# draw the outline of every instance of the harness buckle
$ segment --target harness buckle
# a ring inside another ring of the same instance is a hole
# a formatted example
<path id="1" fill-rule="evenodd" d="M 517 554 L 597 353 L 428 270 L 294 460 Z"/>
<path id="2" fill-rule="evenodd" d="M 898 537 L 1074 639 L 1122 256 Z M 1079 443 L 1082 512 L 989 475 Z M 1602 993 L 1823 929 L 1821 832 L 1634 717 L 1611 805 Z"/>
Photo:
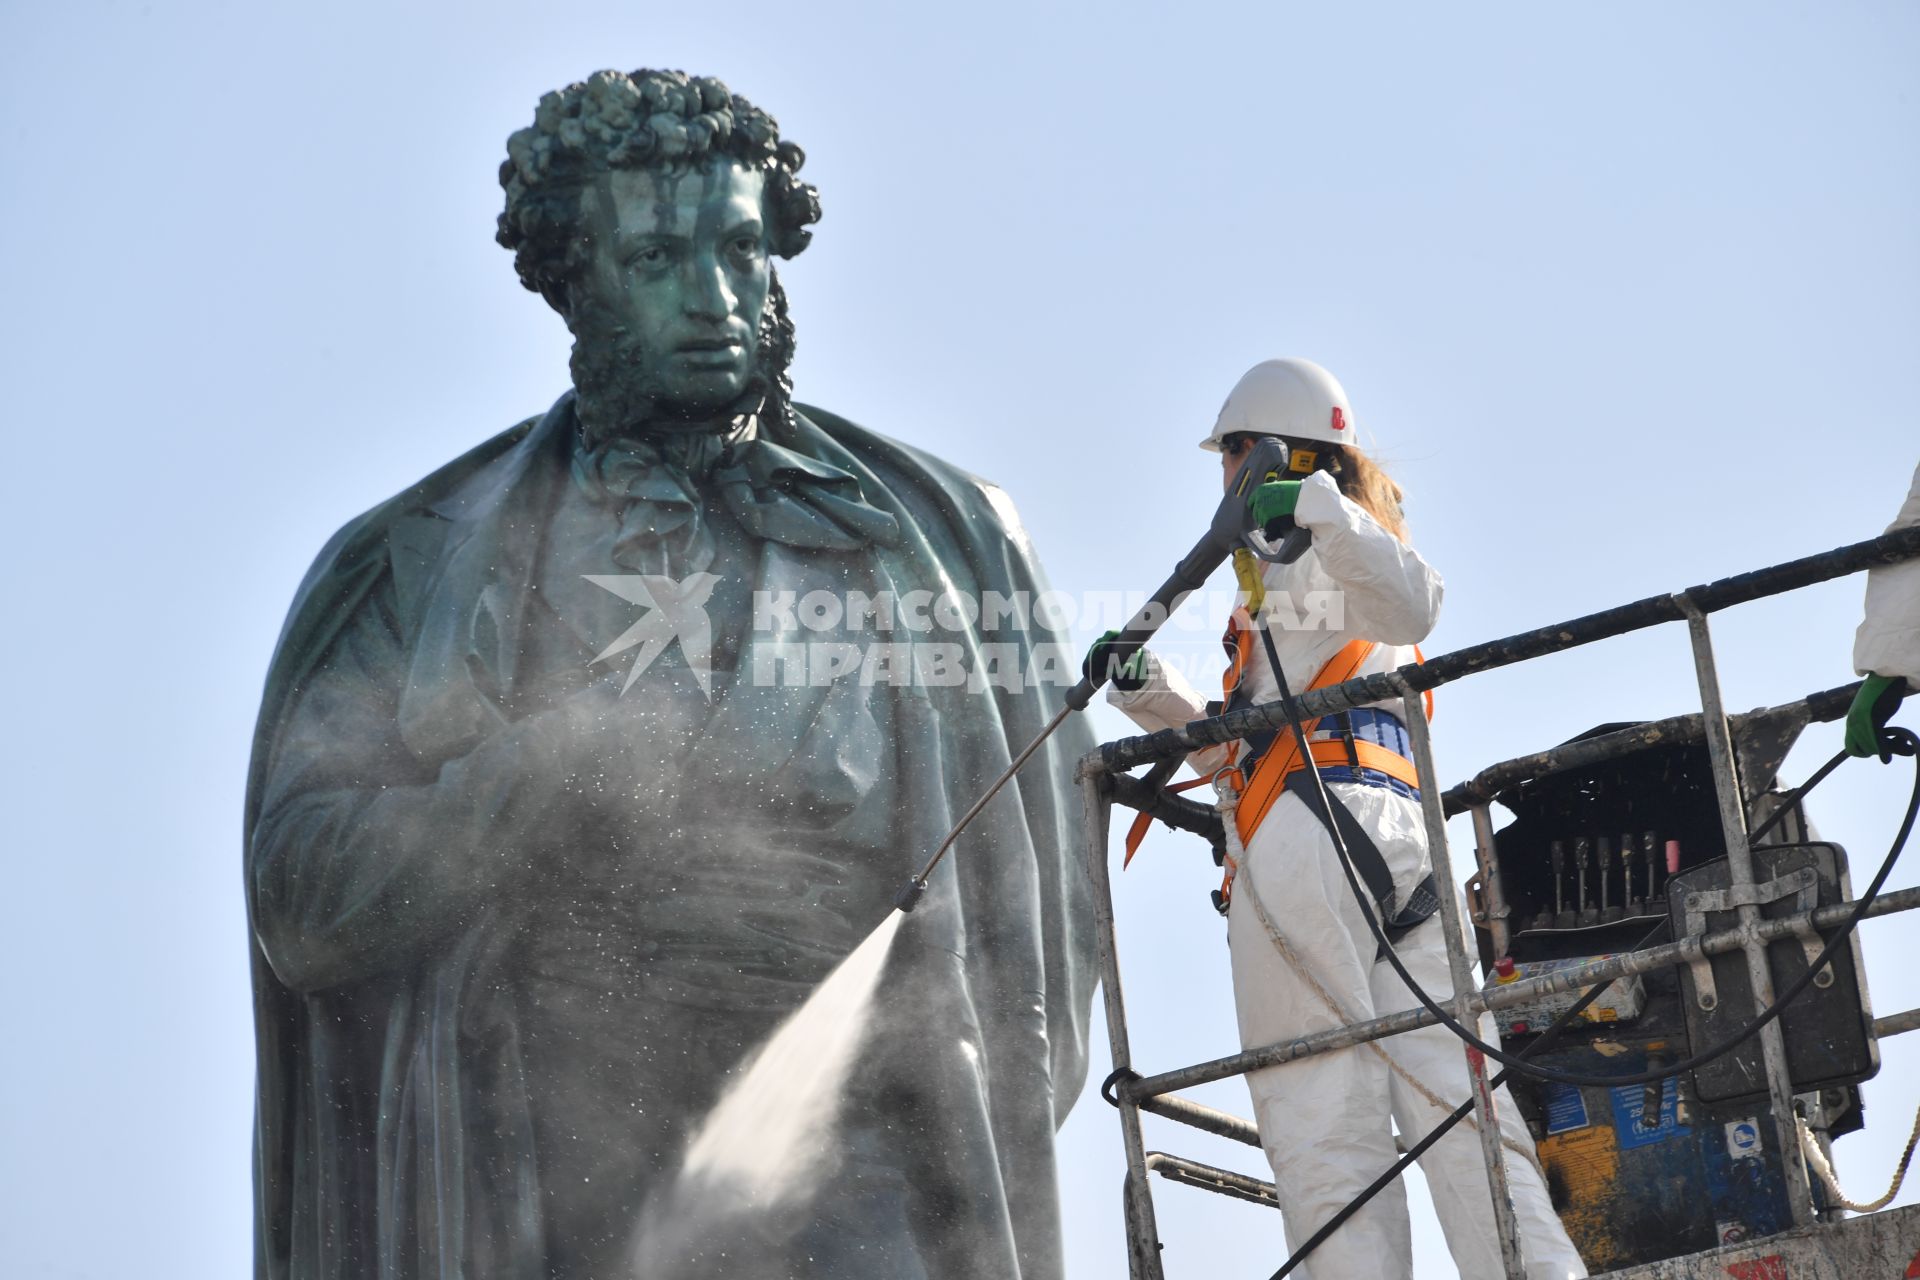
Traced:
<path id="1" fill-rule="evenodd" d="M 1351 711 L 1337 713 L 1338 731 L 1347 751 L 1350 766 L 1356 770 L 1361 767 Z"/>

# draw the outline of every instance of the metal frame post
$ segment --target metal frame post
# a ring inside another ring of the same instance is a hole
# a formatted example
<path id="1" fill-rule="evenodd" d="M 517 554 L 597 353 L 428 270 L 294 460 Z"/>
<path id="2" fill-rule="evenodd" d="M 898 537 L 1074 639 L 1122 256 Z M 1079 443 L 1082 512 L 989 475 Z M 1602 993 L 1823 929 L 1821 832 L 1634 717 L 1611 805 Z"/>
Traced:
<path id="1" fill-rule="evenodd" d="M 1452 867 L 1423 696 L 1400 680 L 1403 719 L 1407 726 L 1419 785 L 1433 874 L 1437 882 L 1440 917 L 1445 930 L 1452 983 L 1454 1015 L 1466 1026 L 1478 1025 L 1471 1001 L 1475 991 L 1458 897 L 1459 891 Z M 1465 1051 L 1502 1260 L 1508 1280 L 1525 1280 L 1526 1273 L 1495 1102 L 1488 1082 L 1484 1054 L 1468 1046 Z"/>
<path id="2" fill-rule="evenodd" d="M 1079 768 L 1082 792 L 1086 871 L 1092 884 L 1098 957 L 1113 1072 L 1132 1071 L 1118 955 L 1108 858 L 1111 803 L 1105 785 L 1105 774 L 1084 760 Z M 1164 1280 L 1138 1104 L 1123 1086 L 1113 1092 L 1118 1104 L 1127 1169 L 1123 1192 L 1131 1280 Z"/>
<path id="3" fill-rule="evenodd" d="M 1496 958 L 1507 955 L 1511 931 L 1509 920 L 1511 912 L 1504 895 L 1504 886 L 1495 854 L 1495 838 L 1488 804 L 1482 803 L 1471 806 L 1470 811 L 1474 833 L 1476 859 L 1479 867 L 1483 916 L 1490 936 L 1492 953 Z"/>
<path id="4" fill-rule="evenodd" d="M 1303 694 L 1296 709 L 1265 704 L 1103 744 L 1080 761 L 1086 851 L 1112 1060 L 1111 1093 L 1120 1113 L 1127 1168 L 1124 1199 L 1132 1280 L 1164 1280 L 1149 1173 L 1260 1204 L 1271 1204 L 1271 1188 L 1257 1179 L 1144 1149 L 1141 1110 L 1251 1145 L 1259 1145 L 1254 1124 L 1179 1097 L 1172 1091 L 1419 1029 L 1440 1020 L 1425 1006 L 1392 1013 L 1141 1079 L 1131 1069 L 1107 856 L 1112 804 L 1123 803 L 1200 835 L 1219 829 L 1201 806 L 1156 792 L 1124 773 L 1131 766 L 1178 757 L 1264 729 L 1284 729 L 1289 711 L 1316 716 L 1398 698 L 1407 727 L 1448 951 L 1455 1017 L 1473 1026 L 1477 1011 L 1515 1007 L 1625 975 L 1654 972 L 1738 949 L 1747 963 L 1756 1013 L 1775 999 L 1767 963 L 1768 943 L 1851 920 L 1920 909 L 1920 887 L 1885 893 L 1869 904 L 1842 902 L 1774 920 L 1764 918 L 1755 899 L 1751 850 L 1731 733 L 1721 698 L 1706 613 L 1872 567 L 1920 558 L 1920 529 L 1910 529 L 1800 560 L 1620 607 Z M 1716 933 L 1698 932 L 1665 944 L 1482 990 L 1473 986 L 1472 967 L 1445 828 L 1448 807 L 1471 810 L 1488 926 L 1499 953 L 1512 933 L 1486 802 L 1504 785 L 1696 735 L 1707 739 L 1738 925 Z M 1689 625 L 1703 711 L 1569 744 L 1491 767 L 1442 796 L 1420 692 L 1483 671 L 1683 618 Z M 1776 1020 L 1760 1032 L 1777 1144 L 1783 1155 L 1792 1217 L 1800 1230 L 1767 1239 L 1758 1248 L 1806 1239 L 1814 1212 L 1780 1026 Z M 1468 1052 L 1469 1075 L 1505 1275 L 1516 1280 L 1526 1275 L 1496 1107 L 1482 1055 Z M 1784 707 L 1750 713 L 1747 721 L 1797 713 L 1801 723 L 1843 716 L 1858 685 L 1826 690 Z M 1920 1009 L 1877 1021 L 1876 1035 L 1920 1030 Z M 1862 1220 L 1887 1223 L 1906 1210 Z"/>
<path id="5" fill-rule="evenodd" d="M 1754 881 L 1746 818 L 1736 769 L 1733 745 L 1721 695 L 1707 617 L 1687 591 L 1673 597 L 1686 617 L 1702 704 L 1703 725 L 1712 768 L 1729 873 L 1729 898 L 1736 903 L 1755 1015 L 1765 1010 L 1775 999 L 1765 942 L 1757 931 L 1762 915 L 1753 898 Z M 1775 1135 L 1786 1178 L 1790 1212 L 1795 1226 L 1806 1226 L 1814 1220 L 1811 1192 L 1800 1147 L 1781 1021 L 1773 1020 L 1759 1032 Z"/>

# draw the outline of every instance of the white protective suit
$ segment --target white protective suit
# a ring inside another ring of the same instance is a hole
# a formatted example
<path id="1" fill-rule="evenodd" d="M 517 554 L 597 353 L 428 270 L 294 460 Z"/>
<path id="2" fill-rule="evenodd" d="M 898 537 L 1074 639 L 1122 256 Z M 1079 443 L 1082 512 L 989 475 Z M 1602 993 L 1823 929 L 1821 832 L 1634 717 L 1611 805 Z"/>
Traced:
<path id="1" fill-rule="evenodd" d="M 1227 932 L 1242 1045 L 1251 1048 L 1418 1005 L 1378 950 L 1323 827 L 1293 794 L 1282 794 L 1251 837 L 1233 890 Z M 1424 1086 L 1404 1080 L 1371 1046 L 1355 1047 L 1252 1073 L 1247 1079 L 1262 1141 L 1274 1173 L 1292 1250 L 1397 1160 L 1389 1113 L 1410 1143 L 1425 1135 L 1470 1094 L 1464 1049 L 1451 1032 L 1437 1026 L 1379 1041 L 1377 1047 Z M 1304 691 L 1323 665 L 1355 638 L 1380 642 L 1357 674 L 1386 671 L 1407 663 L 1436 621 L 1443 591 L 1439 574 L 1340 492 L 1330 476 L 1317 472 L 1304 480 L 1294 519 L 1312 533 L 1312 548 L 1291 565 L 1266 565 L 1267 603 L 1262 611 L 1292 690 Z M 1495 1280 L 1504 1275 L 1480 1139 L 1470 1123 L 1462 1123 L 1421 1159 L 1453 1258 L 1465 1280 Z M 1407 1280 L 1412 1274 L 1410 1228 L 1403 1183 L 1395 1181 L 1318 1248 L 1301 1272 L 1329 1280 Z M 1524 1121 L 1503 1088 L 1497 1103 L 1529 1276 L 1534 1280 L 1561 1280 L 1588 1275 L 1549 1201 Z M 1337 781 L 1328 785 L 1370 832 L 1393 875 L 1396 909 L 1430 868 L 1419 802 L 1383 787 Z M 1205 714 L 1204 700 L 1178 672 L 1150 660 L 1146 683 L 1135 692 L 1110 689 L 1109 700 L 1148 731 L 1180 726 Z M 1431 996 L 1445 1002 L 1452 989 L 1442 923 L 1436 915 L 1403 937 L 1395 950 Z M 1262 643 L 1243 678 L 1255 703 L 1279 696 Z M 1204 775 L 1226 762 L 1223 748 L 1191 760 Z M 1269 920 L 1284 937 L 1290 958 L 1269 931 Z M 1479 1033 L 1491 1041 L 1496 1029 L 1488 1016 Z"/>
<path id="2" fill-rule="evenodd" d="M 1864 619 L 1857 631 L 1853 658 L 1857 675 L 1877 674 L 1888 677 L 1905 677 L 1911 689 L 1920 690 L 1920 559 L 1874 568 L 1868 574 Z M 1908 496 L 1886 533 L 1920 524 L 1920 467 L 1916 468 Z"/>

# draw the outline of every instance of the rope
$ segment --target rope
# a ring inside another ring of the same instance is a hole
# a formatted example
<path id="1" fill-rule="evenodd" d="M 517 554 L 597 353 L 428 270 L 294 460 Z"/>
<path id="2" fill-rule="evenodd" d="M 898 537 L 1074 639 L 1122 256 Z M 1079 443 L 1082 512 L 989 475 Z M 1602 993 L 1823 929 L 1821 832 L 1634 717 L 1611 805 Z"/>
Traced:
<path id="1" fill-rule="evenodd" d="M 1342 1024 L 1351 1025 L 1360 1021 L 1324 986 L 1311 969 L 1295 952 L 1270 915 L 1258 891 L 1250 867 L 1243 865 L 1236 884 L 1245 893 L 1257 916 L 1280 955 L 1309 986 L 1331 1014 Z M 1451 1113 L 1456 1105 L 1445 1101 L 1414 1075 L 1391 1057 L 1377 1041 L 1366 1041 L 1363 1046 L 1384 1062 L 1388 1069 L 1443 1115 Z M 1526 1161 L 1545 1180 L 1544 1171 L 1532 1146 L 1523 1147 L 1502 1132 L 1502 1145 Z M 1224 800 L 1221 806 L 1223 819 L 1235 838 L 1233 804 Z M 1464 1123 L 1477 1131 L 1477 1115 L 1469 1115 Z"/>
<path id="2" fill-rule="evenodd" d="M 1831 1199 L 1839 1207 L 1854 1213 L 1872 1213 L 1885 1207 L 1893 1201 L 1903 1182 L 1920 1140 L 1920 1110 L 1916 1110 L 1915 1120 L 1904 1150 L 1893 1174 L 1890 1186 L 1882 1196 L 1870 1203 L 1857 1203 L 1848 1198 L 1839 1186 L 1831 1163 L 1804 1117 L 1796 1116 L 1801 1150 L 1809 1167 L 1814 1171 Z"/>

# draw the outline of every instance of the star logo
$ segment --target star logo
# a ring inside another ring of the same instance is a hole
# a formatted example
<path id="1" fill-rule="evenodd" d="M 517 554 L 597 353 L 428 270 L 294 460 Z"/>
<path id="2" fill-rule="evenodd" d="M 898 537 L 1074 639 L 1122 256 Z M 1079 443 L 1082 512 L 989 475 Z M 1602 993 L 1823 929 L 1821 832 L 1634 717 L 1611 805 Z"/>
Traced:
<path id="1" fill-rule="evenodd" d="M 638 648 L 621 690 L 623 695 L 677 637 L 688 665 L 704 695 L 711 701 L 711 655 L 712 627 L 705 606 L 719 580 L 718 575 L 699 571 L 680 581 L 661 575 L 582 575 L 590 582 L 648 611 L 589 663 L 591 667 L 632 649 Z"/>

